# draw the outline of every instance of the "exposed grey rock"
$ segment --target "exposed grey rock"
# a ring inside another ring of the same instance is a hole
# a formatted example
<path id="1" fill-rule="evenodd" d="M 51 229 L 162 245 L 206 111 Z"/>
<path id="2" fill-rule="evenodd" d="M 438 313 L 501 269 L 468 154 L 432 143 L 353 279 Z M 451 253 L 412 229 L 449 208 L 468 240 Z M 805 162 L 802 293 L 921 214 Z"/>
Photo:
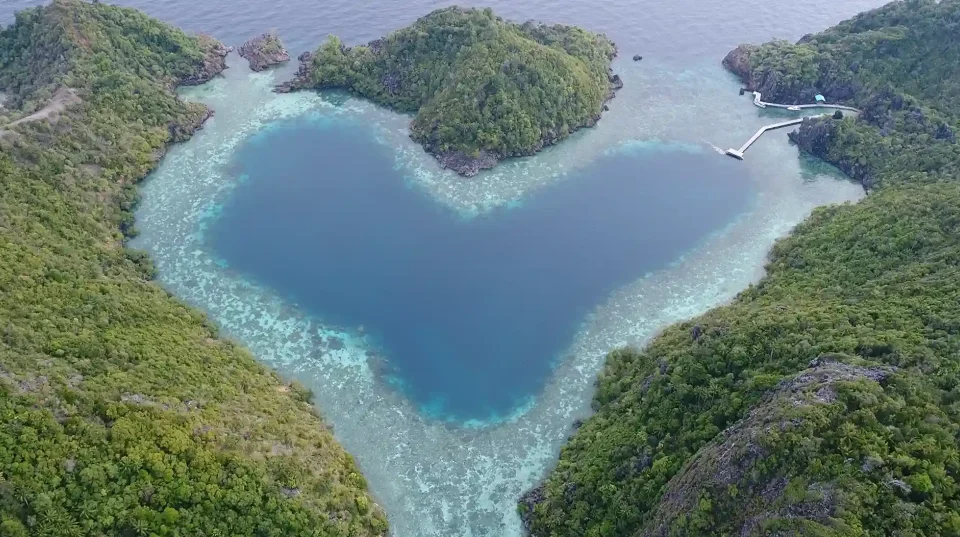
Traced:
<path id="1" fill-rule="evenodd" d="M 200 36 L 201 41 L 206 47 L 206 54 L 200 67 L 193 73 L 178 81 L 179 85 L 189 86 L 202 84 L 214 78 L 227 68 L 225 58 L 232 49 L 215 40 L 207 36 Z"/>
<path id="2" fill-rule="evenodd" d="M 391 94 L 396 95 L 400 93 L 401 89 L 401 80 L 399 76 L 395 73 L 390 73 L 385 75 L 381 79 L 381 83 L 386 90 Z"/>
<path id="3" fill-rule="evenodd" d="M 142 405 L 153 406 L 156 404 L 151 398 L 142 394 L 123 394 L 120 398 L 121 402 L 130 403 L 138 405 Z"/>
<path id="4" fill-rule="evenodd" d="M 782 381 L 740 421 L 729 427 L 714 440 L 700 449 L 668 483 L 657 508 L 646 527 L 636 535 L 647 537 L 667 537 L 675 527 L 675 523 L 686 514 L 694 511 L 703 494 L 724 494 L 732 485 L 738 489 L 737 499 L 743 506 L 732 522 L 740 528 L 739 535 L 745 537 L 757 535 L 764 522 L 773 519 L 805 519 L 826 525 L 830 524 L 839 501 L 838 494 L 832 484 L 815 482 L 808 485 L 805 497 L 798 501 L 781 501 L 792 477 L 788 475 L 774 475 L 764 481 L 755 481 L 758 465 L 770 456 L 767 439 L 773 430 L 783 432 L 804 424 L 803 414 L 796 411 L 815 406 L 832 404 L 836 399 L 837 384 L 864 380 L 880 382 L 896 371 L 890 367 L 853 365 L 839 361 L 833 356 L 823 356 L 813 361 L 810 368 Z M 639 460 L 637 468 L 642 468 L 645 461 Z"/>
<path id="5" fill-rule="evenodd" d="M 798 130 L 788 133 L 789 139 L 795 143 L 803 150 L 819 158 L 826 160 L 837 167 L 853 179 L 857 180 L 868 190 L 874 186 L 874 175 L 869 166 L 858 161 L 835 161 L 828 158 L 831 146 L 839 128 L 839 122 L 827 119 L 815 118 L 808 118 L 803 121 Z"/>
<path id="6" fill-rule="evenodd" d="M 620 76 L 611 72 L 608 76 L 611 88 L 613 92 L 617 91 L 623 88 L 624 84 Z"/>
<path id="7" fill-rule="evenodd" d="M 802 86 L 785 82 L 783 73 L 774 70 L 757 72 L 750 60 L 759 47 L 752 45 L 740 45 L 725 56 L 722 62 L 723 66 L 738 76 L 745 85 L 745 91 L 760 92 L 764 97 L 765 101 L 783 104 L 810 104 L 815 102 L 815 95 L 822 94 L 831 102 L 843 102 L 851 100 L 859 89 L 858 83 L 847 78 L 822 78 L 809 85 Z"/>
<path id="8" fill-rule="evenodd" d="M 465 177 L 471 177 L 476 175 L 479 171 L 493 168 L 501 158 L 490 152 L 482 151 L 476 156 L 471 156 L 459 151 L 449 151 L 451 152 L 433 153 L 443 168 L 450 169 Z"/>
<path id="9" fill-rule="evenodd" d="M 290 57 L 278 36 L 268 32 L 249 40 L 242 45 L 239 50 L 239 55 L 248 60 L 250 68 L 254 71 L 262 71 L 270 67 L 289 61 Z"/>
<path id="10" fill-rule="evenodd" d="M 536 145 L 524 151 L 511 154 L 500 154 L 490 151 L 482 150 L 476 155 L 470 155 L 462 151 L 441 151 L 428 141 L 422 143 L 425 150 L 437 159 L 442 168 L 449 169 L 465 177 L 471 177 L 483 170 L 493 168 L 502 159 L 534 155 L 545 147 L 558 143 L 563 137 L 558 132 L 546 131 Z M 286 93 L 309 88 L 318 89 L 312 80 L 313 58 L 311 53 L 305 52 L 298 57 L 300 65 L 295 77 L 274 87 L 276 93 Z M 602 112 L 610 110 L 606 102 L 615 97 L 616 92 L 624 86 L 621 77 L 608 68 L 608 92 L 605 100 L 600 106 L 596 114 L 589 118 L 582 125 L 576 126 L 571 130 L 594 126 L 600 121 Z M 402 80 L 398 74 L 390 73 L 383 76 L 380 81 L 385 90 L 392 94 L 400 93 Z M 380 54 L 383 49 L 383 41 L 378 39 L 367 44 L 367 48 L 375 54 Z M 616 55 L 616 48 L 610 56 L 611 61 Z M 342 49 L 346 54 L 350 49 L 342 45 Z"/>
<path id="11" fill-rule="evenodd" d="M 885 484 L 891 488 L 895 488 L 900 491 L 904 495 L 908 495 L 912 492 L 912 488 L 905 482 L 899 479 L 889 479 Z"/>
<path id="12" fill-rule="evenodd" d="M 691 328 L 691 339 L 694 341 L 698 341 L 703 334 L 703 329 L 698 325 L 696 325 Z"/>
<path id="13" fill-rule="evenodd" d="M 274 88 L 274 92 L 279 93 L 287 93 L 305 88 L 310 86 L 311 71 L 313 59 L 312 52 L 303 52 L 298 56 L 299 68 L 293 79 L 282 83 L 278 85 Z"/>
<path id="14" fill-rule="evenodd" d="M 541 484 L 536 487 L 526 492 L 520 499 L 520 511 L 521 519 L 525 528 L 529 528 L 535 506 L 546 500 L 544 492 L 544 484 Z"/>
<path id="15" fill-rule="evenodd" d="M 21 392 L 28 393 L 36 393 L 42 390 L 48 383 L 48 378 L 43 375 L 38 376 L 31 376 L 18 382 L 18 387 Z"/>
<path id="16" fill-rule="evenodd" d="M 956 142 L 956 136 L 954 131 L 949 125 L 945 123 L 941 123 L 937 128 L 935 135 L 935 138 L 948 141 L 952 143 Z"/>

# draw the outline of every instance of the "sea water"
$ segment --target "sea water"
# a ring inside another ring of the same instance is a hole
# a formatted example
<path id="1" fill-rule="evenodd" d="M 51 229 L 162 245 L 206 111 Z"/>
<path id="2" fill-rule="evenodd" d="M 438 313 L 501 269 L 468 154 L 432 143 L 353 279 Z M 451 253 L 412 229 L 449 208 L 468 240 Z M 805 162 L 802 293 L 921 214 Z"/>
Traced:
<path id="1" fill-rule="evenodd" d="M 495 0 L 484 4 L 509 19 L 569 23 L 609 34 L 624 56 L 613 64 L 626 83 L 601 123 L 532 158 L 509 161 L 471 180 L 441 170 L 408 136 L 408 119 L 340 94 L 273 95 L 271 85 L 290 76 L 294 66 L 254 75 L 233 55 L 225 77 L 183 94 L 212 106 L 218 113 L 192 141 L 173 148 L 142 189 L 137 246 L 148 250 L 157 263 L 160 285 L 208 313 L 227 335 L 247 345 L 261 361 L 310 386 L 337 437 L 357 459 L 397 536 L 517 536 L 521 530 L 515 501 L 551 468 L 574 420 L 588 415 L 592 383 L 607 351 L 622 344 L 641 345 L 667 324 L 693 316 L 730 299 L 760 276 L 768 248 L 820 204 L 858 200 L 863 191 L 830 168 L 799 154 L 782 132 L 768 133 L 738 163 L 716 152 L 740 144 L 771 119 L 738 94 L 739 83 L 718 65 L 722 56 L 738 43 L 800 37 L 884 2 L 877 0 L 792 2 L 788 0 L 582 2 L 573 0 L 518 2 Z M 357 2 L 122 0 L 188 30 L 209 33 L 233 45 L 271 28 L 277 30 L 294 56 L 336 33 L 351 45 L 373 39 L 449 2 L 434 0 Z M 9 22 L 14 11 L 43 0 L 10 0 L 0 4 L 0 22 Z M 439 240 L 460 257 L 451 259 L 424 241 Z M 530 289 L 510 289 L 508 278 L 519 274 Z M 386 226 L 385 218 L 405 215 L 414 221 Z M 404 324 L 422 331 L 405 344 Z M 368 263 L 391 263 L 396 274 Z M 463 248 L 487 244 L 486 253 Z M 565 243 L 587 249 L 581 257 Z M 393 252 L 375 246 L 394 241 Z"/>
<path id="2" fill-rule="evenodd" d="M 636 153 L 608 155 L 517 205 L 469 219 L 435 202 L 425 191 L 404 182 L 402 170 L 395 169 L 390 148 L 376 142 L 369 128 L 358 122 L 316 116 L 280 123 L 244 141 L 233 157 L 232 170 L 245 181 L 234 190 L 207 232 L 207 243 L 225 266 L 282 294 L 325 323 L 361 334 L 381 358 L 381 379 L 401 388 L 425 414 L 450 421 L 491 420 L 510 415 L 536 396 L 582 322 L 603 297 L 647 273 L 663 269 L 703 239 L 746 210 L 754 196 L 743 166 L 708 151 L 665 147 Z"/>
<path id="3" fill-rule="evenodd" d="M 236 62 L 223 79 L 184 94 L 212 105 L 218 113 L 193 140 L 173 149 L 143 187 L 136 246 L 147 249 L 156 261 L 161 285 L 209 313 L 227 335 L 247 345 L 260 360 L 313 389 L 317 403 L 345 447 L 356 457 L 397 536 L 515 536 L 521 532 L 515 501 L 550 468 L 575 419 L 587 416 L 593 383 L 607 351 L 622 345 L 642 345 L 666 324 L 688 318 L 729 299 L 759 277 L 768 248 L 818 205 L 859 199 L 863 190 L 831 169 L 801 157 L 782 135 L 760 139 L 743 163 L 719 154 L 714 148 L 744 139 L 765 121 L 726 75 L 707 66 L 678 72 L 664 66 L 621 65 L 621 72 L 634 93 L 622 92 L 601 124 L 531 158 L 504 163 L 491 172 L 467 180 L 444 170 L 408 138 L 408 118 L 341 95 L 298 94 L 278 96 L 269 91 L 277 73 L 248 74 Z M 701 104 L 685 108 L 684 96 Z"/>

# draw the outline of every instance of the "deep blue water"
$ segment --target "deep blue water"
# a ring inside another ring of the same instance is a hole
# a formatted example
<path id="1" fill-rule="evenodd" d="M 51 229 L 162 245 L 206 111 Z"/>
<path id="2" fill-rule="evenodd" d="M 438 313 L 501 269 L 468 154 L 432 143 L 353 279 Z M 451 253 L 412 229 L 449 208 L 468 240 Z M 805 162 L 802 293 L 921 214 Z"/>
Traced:
<path id="1" fill-rule="evenodd" d="M 244 177 L 206 233 L 208 244 L 233 269 L 288 296 L 323 321 L 353 329 L 362 325 L 391 364 L 387 376 L 402 385 L 402 390 L 433 416 L 487 419 L 509 413 L 541 389 L 554 361 L 570 343 L 576 328 L 611 291 L 669 263 L 747 208 L 752 198 L 751 187 L 737 163 L 714 155 L 662 149 L 604 157 L 580 174 L 539 192 L 521 206 L 469 220 L 439 205 L 418 188 L 407 185 L 394 168 L 390 150 L 375 141 L 371 129 L 345 122 L 299 120 L 278 125 L 253 137 L 239 151 L 231 169 Z"/>
<path id="2" fill-rule="evenodd" d="M 645 61 L 667 61 L 685 65 L 704 58 L 717 65 L 725 53 L 738 44 L 763 42 L 773 38 L 796 39 L 808 32 L 821 30 L 861 11 L 882 5 L 888 0 L 816 0 L 799 2 L 795 0 L 589 0 L 375 0 L 359 2 L 353 0 L 161 0 L 102 0 L 134 7 L 190 31 L 207 33 L 234 46 L 269 29 L 276 29 L 294 55 L 317 46 L 330 34 L 340 35 L 348 44 L 363 43 L 404 26 L 435 9 L 455 4 L 493 8 L 498 15 L 517 21 L 534 19 L 546 22 L 575 24 L 594 31 L 605 32 L 617 43 L 626 59 L 636 53 L 644 54 Z M 17 10 L 47 3 L 51 0 L 0 0 L 0 24 L 8 24 Z"/>

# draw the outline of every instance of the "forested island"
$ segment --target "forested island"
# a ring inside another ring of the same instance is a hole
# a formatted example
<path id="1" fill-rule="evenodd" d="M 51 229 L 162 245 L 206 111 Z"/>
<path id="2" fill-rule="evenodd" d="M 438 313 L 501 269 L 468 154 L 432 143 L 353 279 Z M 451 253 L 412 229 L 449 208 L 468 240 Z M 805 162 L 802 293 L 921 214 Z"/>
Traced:
<path id="1" fill-rule="evenodd" d="M 295 79 L 278 87 L 281 92 L 302 89 L 345 89 L 399 112 L 414 113 L 410 136 L 448 168 L 469 177 L 505 158 L 532 155 L 546 146 L 555 144 L 580 128 L 594 125 L 600 118 L 606 103 L 623 84 L 609 67 L 617 52 L 615 45 L 603 35 L 564 25 L 514 24 L 495 16 L 490 9 L 467 9 L 452 7 L 435 11 L 407 27 L 363 46 L 347 47 L 334 36 L 312 53 L 301 55 L 301 68 Z"/>
<path id="2" fill-rule="evenodd" d="M 73 0 L 55 0 L 49 6 L 21 11 L 13 24 L 0 31 L 0 90 L 8 96 L 0 113 L 0 536 L 11 537 L 34 535 L 276 535 L 373 536 L 386 534 L 386 517 L 366 492 L 366 484 L 352 458 L 338 445 L 310 402 L 311 392 L 296 384 L 284 383 L 240 347 L 219 338 L 208 320 L 152 283 L 154 268 L 146 254 L 123 247 L 135 232 L 132 209 L 137 200 L 136 183 L 156 165 L 169 143 L 188 139 L 212 113 L 202 105 L 180 101 L 173 92 L 176 85 L 204 83 L 222 71 L 227 48 L 211 38 L 191 36 L 130 9 Z"/>
<path id="3" fill-rule="evenodd" d="M 959 536 L 960 526 L 960 203 L 960 0 L 910 0 L 887 5 L 800 41 L 740 46 L 723 61 L 748 86 L 781 103 L 808 103 L 818 93 L 864 110 L 857 118 L 808 120 L 791 136 L 802 148 L 844 170 L 871 192 L 862 203 L 820 208 L 770 253 L 766 277 L 730 304 L 668 328 L 646 348 L 613 351 L 598 380 L 593 417 L 578 425 L 551 475 L 523 498 L 518 508 L 532 536 L 867 535 Z M 24 10 L 0 35 L 0 225 L 0 535 L 385 535 L 386 518 L 367 492 L 364 478 L 313 408 L 308 389 L 278 379 L 246 351 L 220 338 L 209 321 L 156 286 L 149 257 L 124 245 L 135 233 L 136 184 L 158 163 L 168 144 L 188 139 L 212 113 L 201 105 L 180 101 L 172 91 L 179 85 L 205 83 L 224 69 L 227 49 L 213 38 L 190 36 L 132 10 L 74 0 L 56 0 L 46 7 Z M 365 47 L 345 48 L 334 38 L 305 60 L 291 88 L 342 87 L 398 110 L 416 113 L 412 135 L 447 164 L 465 175 L 507 156 L 528 154 L 595 121 L 617 80 L 607 71 L 615 49 L 607 39 L 574 28 L 508 24 L 487 11 L 450 8 Z"/>
<path id="4" fill-rule="evenodd" d="M 579 426 L 547 480 L 525 496 L 518 507 L 532 536 L 805 535 L 828 536 L 900 535 L 960 536 L 960 207 L 960 149 L 955 134 L 960 126 L 960 0 L 907 0 L 868 12 L 794 44 L 780 41 L 758 46 L 740 46 L 723 63 L 771 102 L 808 103 L 818 93 L 864 110 L 857 118 L 808 120 L 790 137 L 805 150 L 841 168 L 870 190 L 861 203 L 821 208 L 772 249 L 765 279 L 740 294 L 733 303 L 669 328 L 644 350 L 622 350 L 609 354 L 593 403 L 596 414 Z"/>

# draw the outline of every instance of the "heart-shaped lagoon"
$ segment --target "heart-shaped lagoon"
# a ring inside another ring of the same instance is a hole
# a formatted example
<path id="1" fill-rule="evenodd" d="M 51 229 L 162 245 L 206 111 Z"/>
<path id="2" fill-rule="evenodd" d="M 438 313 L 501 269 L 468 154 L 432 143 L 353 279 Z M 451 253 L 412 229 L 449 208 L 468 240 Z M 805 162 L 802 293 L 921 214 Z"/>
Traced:
<path id="1" fill-rule="evenodd" d="M 610 153 L 568 178 L 539 191 L 521 205 L 469 219 L 437 203 L 421 189 L 405 183 L 389 148 L 374 139 L 372 130 L 355 123 L 299 119 L 276 124 L 245 141 L 237 151 L 232 169 L 246 180 L 236 187 L 205 235 L 210 246 L 228 267 L 289 297 L 324 322 L 363 331 L 390 364 L 383 374 L 430 415 L 449 419 L 489 419 L 508 415 L 536 395 L 582 322 L 613 290 L 674 262 L 709 234 L 725 226 L 750 205 L 754 193 L 741 165 L 712 153 L 669 149 Z"/>

